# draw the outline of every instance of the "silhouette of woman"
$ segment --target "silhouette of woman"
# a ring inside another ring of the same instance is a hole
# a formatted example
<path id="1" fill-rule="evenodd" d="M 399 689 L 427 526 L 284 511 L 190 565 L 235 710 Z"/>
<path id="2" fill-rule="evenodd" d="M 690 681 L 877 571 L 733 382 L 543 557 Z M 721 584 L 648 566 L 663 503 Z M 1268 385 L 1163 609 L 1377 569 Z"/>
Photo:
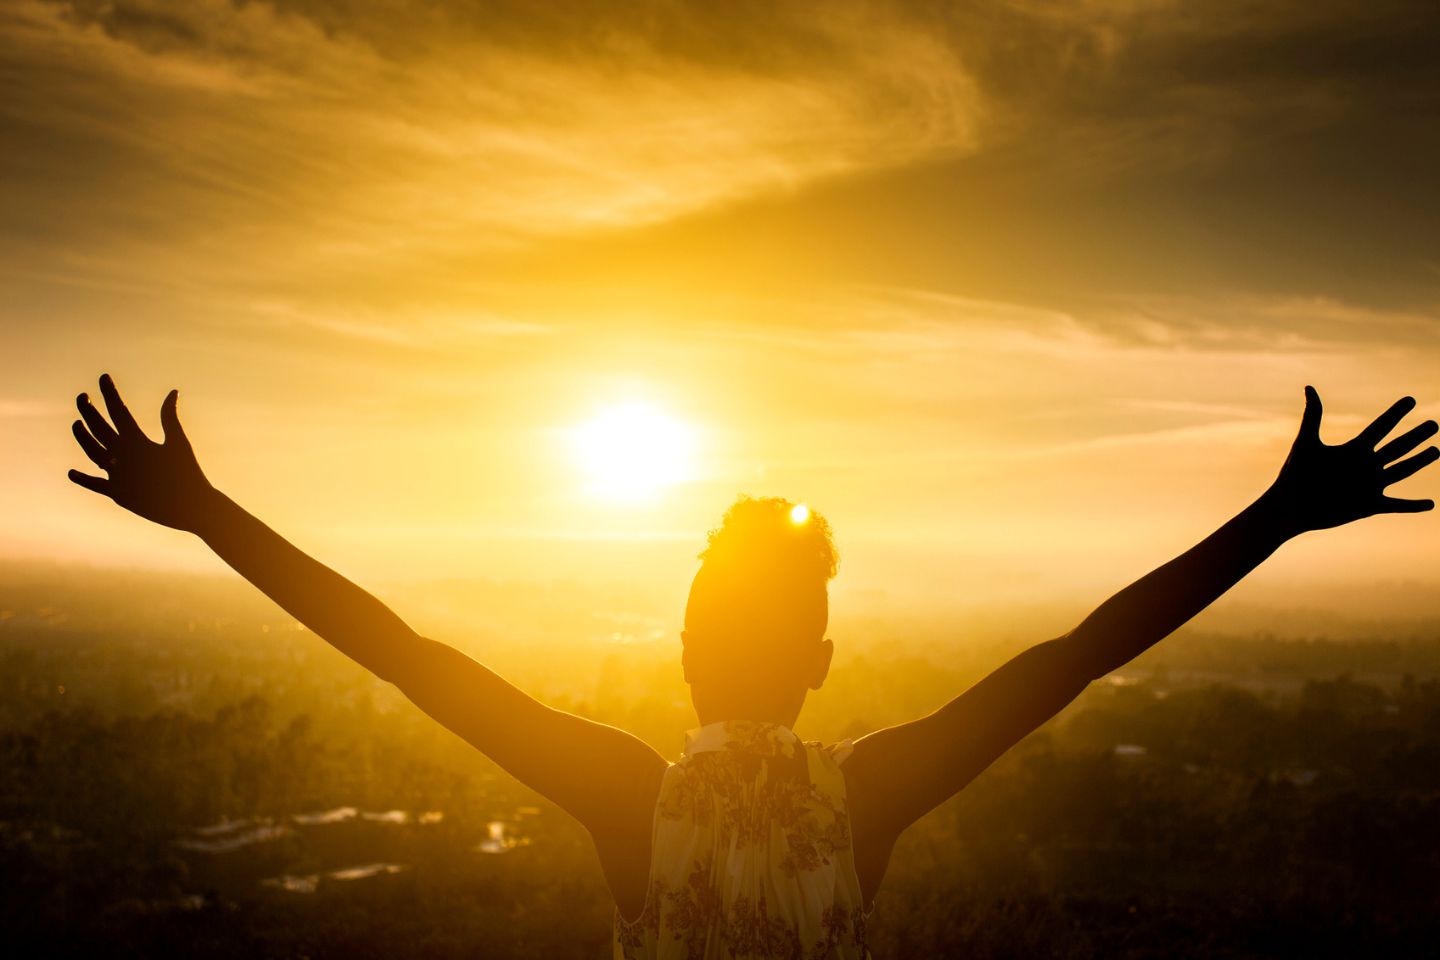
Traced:
<path id="1" fill-rule="evenodd" d="M 1027 649 L 930 715 L 830 747 L 800 742 L 791 731 L 809 690 L 821 687 L 834 649 L 825 634 L 835 555 L 825 520 L 778 498 L 738 500 L 711 536 L 690 592 L 682 635 L 684 670 L 701 727 L 687 734 L 684 755 L 673 765 L 629 733 L 542 705 L 466 655 L 417 634 L 377 599 L 300 551 L 210 485 L 178 420 L 175 390 L 162 403 L 163 443 L 146 438 L 107 375 L 99 380 L 109 421 L 81 393 L 73 432 L 83 451 L 107 477 L 70 472 L 70 480 L 151 521 L 196 534 L 227 563 L 308 628 L 406 694 L 416 705 L 579 820 L 591 834 L 616 905 L 616 958 L 864 957 L 866 917 L 900 832 L 967 784 L 1000 755 L 1075 698 L 1088 684 L 1129 661 L 1204 609 L 1293 536 L 1379 514 L 1426 512 L 1433 501 L 1390 498 L 1384 490 L 1440 458 L 1435 446 L 1410 454 L 1438 431 L 1429 420 L 1382 444 L 1416 403 L 1402 398 L 1347 443 L 1328 445 L 1320 441 L 1321 402 L 1310 386 L 1298 435 L 1278 476 L 1259 498 L 1197 545 L 1109 598 L 1070 632 Z"/>

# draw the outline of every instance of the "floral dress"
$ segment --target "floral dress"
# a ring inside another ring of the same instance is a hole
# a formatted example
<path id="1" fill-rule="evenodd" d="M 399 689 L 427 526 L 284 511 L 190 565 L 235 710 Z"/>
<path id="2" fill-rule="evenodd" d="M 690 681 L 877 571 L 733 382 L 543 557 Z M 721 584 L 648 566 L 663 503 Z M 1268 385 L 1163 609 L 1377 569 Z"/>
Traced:
<path id="1" fill-rule="evenodd" d="M 725 720 L 688 732 L 683 757 L 664 774 L 654 819 L 649 892 L 641 915 L 629 922 L 616 913 L 614 953 L 616 960 L 843 960 L 867 958 L 864 911 L 853 855 L 844 779 L 839 766 L 852 749 L 849 740 L 829 747 L 801 741 L 783 724 Z"/>

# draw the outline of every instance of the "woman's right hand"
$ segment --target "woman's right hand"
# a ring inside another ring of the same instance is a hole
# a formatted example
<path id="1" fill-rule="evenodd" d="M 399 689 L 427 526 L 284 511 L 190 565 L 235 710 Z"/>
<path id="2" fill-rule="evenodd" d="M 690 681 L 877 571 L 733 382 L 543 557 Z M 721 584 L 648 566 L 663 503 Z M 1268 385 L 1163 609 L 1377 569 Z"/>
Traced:
<path id="1" fill-rule="evenodd" d="M 77 407 L 82 419 L 74 422 L 71 429 L 84 453 L 108 475 L 102 478 L 71 470 L 68 475 L 72 482 L 109 498 L 121 506 L 146 519 L 180 530 L 197 531 L 216 492 L 202 472 L 176 412 L 178 391 L 172 390 L 162 403 L 160 415 L 165 439 L 158 444 L 145 435 L 120 397 L 109 374 L 100 376 L 99 385 L 110 420 L 106 420 L 84 392 L 77 397 Z"/>

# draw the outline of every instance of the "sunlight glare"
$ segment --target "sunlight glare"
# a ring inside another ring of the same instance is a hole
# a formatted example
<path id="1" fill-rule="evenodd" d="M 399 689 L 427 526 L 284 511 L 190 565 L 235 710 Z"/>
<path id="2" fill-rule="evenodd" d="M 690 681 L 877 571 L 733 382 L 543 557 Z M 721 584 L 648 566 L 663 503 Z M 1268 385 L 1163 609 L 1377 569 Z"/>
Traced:
<path id="1" fill-rule="evenodd" d="M 797 525 L 804 525 L 809 518 L 811 512 L 806 504 L 801 503 L 793 506 L 789 515 L 792 522 Z"/>
<path id="2" fill-rule="evenodd" d="M 572 433 L 573 448 L 579 465 L 587 479 L 587 490 L 596 497 L 614 502 L 637 503 L 650 499 L 663 490 L 692 477 L 696 434 L 690 425 L 651 406 L 641 403 L 625 403 L 604 409 L 591 419 L 577 426 Z"/>

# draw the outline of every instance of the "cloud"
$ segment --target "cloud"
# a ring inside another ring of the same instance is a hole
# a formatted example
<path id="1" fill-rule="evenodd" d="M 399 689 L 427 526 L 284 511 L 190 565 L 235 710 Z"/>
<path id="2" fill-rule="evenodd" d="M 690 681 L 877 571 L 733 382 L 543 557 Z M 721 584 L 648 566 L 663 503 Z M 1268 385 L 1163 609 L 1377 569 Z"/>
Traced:
<path id="1" fill-rule="evenodd" d="M 58 404 L 26 399 L 6 399 L 0 398 L 0 419 L 28 419 L 49 417 L 62 408 Z"/>
<path id="2" fill-rule="evenodd" d="M 308 329 L 332 336 L 390 348 L 404 348 L 434 354 L 460 350 L 487 349 L 499 338 L 533 337 L 551 333 L 551 328 L 543 324 L 488 314 L 481 311 L 383 310 L 352 308 L 315 309 L 302 304 L 280 301 L 261 301 L 245 304 L 245 315 L 250 322 L 263 330 L 264 335 L 283 334 L 286 330 Z"/>
<path id="3" fill-rule="evenodd" d="M 1057 161 L 1095 176 L 1152 175 L 1178 169 L 1213 170 L 1228 163 L 1250 164 L 1284 147 L 1285 139 L 1391 120 L 1387 135 L 1396 138 L 1420 132 L 1408 128 L 1436 100 L 1440 70 L 1431 39 L 1440 23 L 1440 10 L 1423 0 L 1386 0 L 1362 6 L 1340 0 L 1261 4 L 1235 0 L 1187 5 L 1167 0 L 1095 0 L 1063 4 L 1012 0 L 969 6 L 949 20 L 948 40 L 971 69 L 993 115 L 1003 118 L 1002 129 L 1034 151 L 1050 150 Z"/>
<path id="4" fill-rule="evenodd" d="M 464 6 L 403 16 L 386 3 L 350 4 L 340 17 L 324 5 L 143 2 L 59 3 L 19 0 L 0 29 L 0 69 L 21 82 L 0 113 L 7 150 L 8 244 L 40 250 L 51 269 L 79 274 L 152 262 L 156 273 L 203 267 L 214 276 L 262 266 L 285 273 L 361 263 L 414 265 L 432 254 L 500 248 L 551 235 L 633 226 L 858 172 L 956 155 L 974 148 L 978 100 L 965 68 L 948 48 L 924 33 L 846 3 L 806 23 L 795 17 L 775 33 L 751 23 L 734 60 L 696 54 L 698 36 L 599 17 L 592 36 L 565 31 L 570 19 L 521 14 L 525 6 L 490 12 L 507 26 L 465 21 Z M 636 23 L 683 24 L 660 4 L 630 13 Z M 709 14 L 717 28 L 733 10 Z"/>
<path id="5" fill-rule="evenodd" d="M 341 337 L 403 342 L 427 331 L 422 315 L 500 315 L 551 326 L 509 308 L 510 269 L 528 256 L 524 285 L 572 288 L 583 317 L 588 286 L 755 287 L 808 270 L 818 286 L 858 281 L 967 295 L 978 302 L 1030 298 L 1135 344 L 1304 349 L 1345 338 L 1346 322 L 1244 308 L 1244 300 L 1340 305 L 1356 299 L 1407 342 L 1422 342 L 1437 292 L 1429 232 L 1440 207 L 1433 185 L 1440 58 L 1423 56 L 1423 38 L 1440 13 L 1417 1 L 1184 4 L 1164 0 L 996 1 L 958 5 L 850 0 L 823 5 L 527 2 L 405 4 L 378 0 L 195 0 L 14 0 L 0 24 L 0 71 L 10 92 L 0 104 L 0 271 L 13 280 L 114 291 L 158 291 L 199 305 L 218 299 L 290 305 Z M 789 209 L 800 226 L 777 232 L 771 212 Z"/>
<path id="6" fill-rule="evenodd" d="M 928 356 L 940 361 L 981 348 L 988 353 L 1050 355 L 1079 360 L 1123 354 L 1234 354 L 1294 356 L 1434 349 L 1440 342 L 1440 311 L 1365 306 L 1321 296 L 1280 296 L 1221 292 L 1206 296 L 1111 294 L 1061 306 L 1043 302 L 989 300 L 930 290 L 872 285 L 834 286 L 828 293 L 808 301 L 755 302 L 731 312 L 750 316 L 755 324 L 794 344 L 837 352 L 864 349 L 879 357 Z"/>
<path id="7" fill-rule="evenodd" d="M 934 440 L 922 459 L 954 463 L 959 470 L 1012 458 L 1042 458 L 1150 445 L 1187 446 L 1198 453 L 1186 462 L 1203 465 L 1204 452 L 1238 445 L 1277 444 L 1293 431 L 1304 383 L 1316 384 L 1331 401 L 1330 428 L 1337 436 L 1408 390 L 1422 398 L 1438 367 L 1433 343 L 1440 316 L 1370 309 L 1323 300 L 1245 296 L 1088 304 L 1082 309 L 990 301 L 905 289 L 866 287 L 835 291 L 824 301 L 732 305 L 723 313 L 749 319 L 709 327 L 707 363 L 719 378 L 745 378 L 748 403 L 822 423 L 835 448 L 866 456 L 862 435 L 877 442 L 903 422 L 913 450 L 922 436 Z M 864 468 L 860 458 L 846 468 Z"/>

